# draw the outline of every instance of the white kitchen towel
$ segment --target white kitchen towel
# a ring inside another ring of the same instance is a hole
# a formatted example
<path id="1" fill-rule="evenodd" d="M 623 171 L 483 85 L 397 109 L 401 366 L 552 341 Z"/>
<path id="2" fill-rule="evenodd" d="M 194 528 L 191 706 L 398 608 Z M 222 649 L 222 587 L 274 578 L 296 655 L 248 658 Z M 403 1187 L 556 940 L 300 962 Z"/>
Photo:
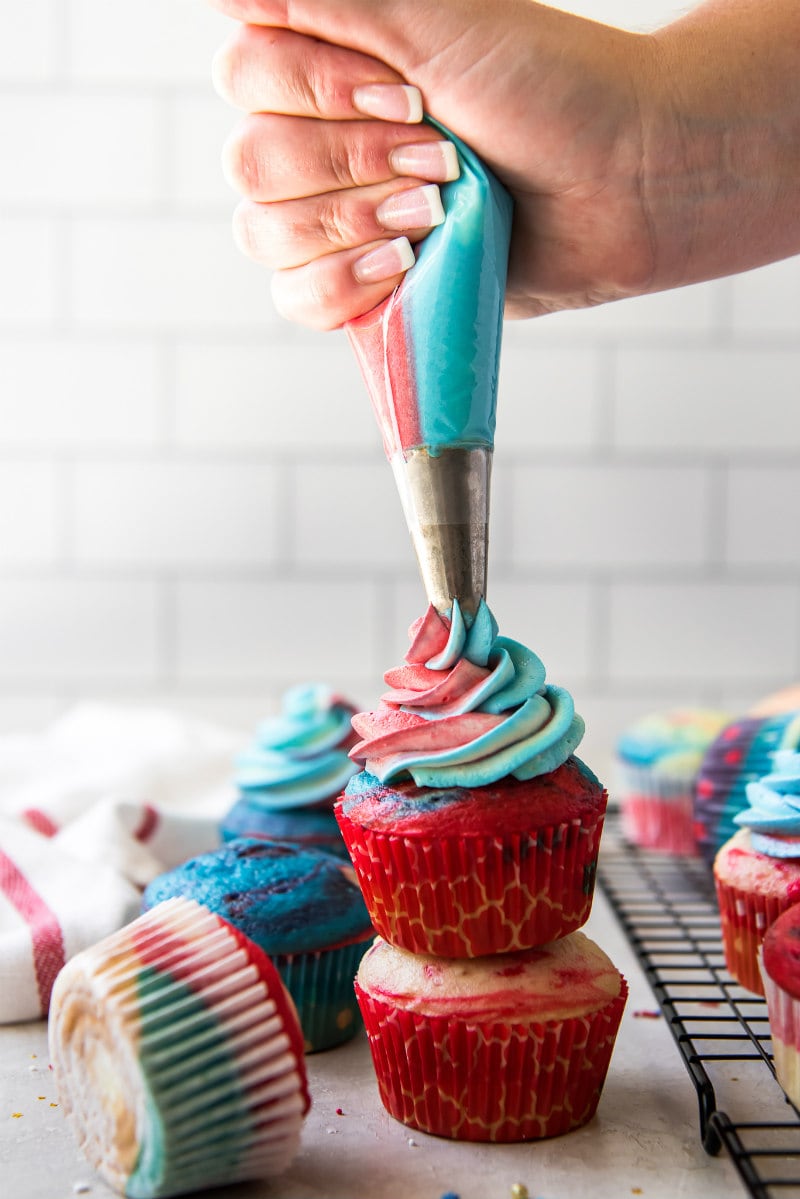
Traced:
<path id="1" fill-rule="evenodd" d="M 244 743 L 244 735 L 172 711 L 87 704 L 73 709 L 42 734 L 0 737 L 0 1023 L 37 1019 L 47 1014 L 51 988 L 57 972 L 70 956 L 122 926 L 138 913 L 141 889 L 161 872 L 219 844 L 218 822 L 235 798 L 232 776 L 233 759 Z"/>

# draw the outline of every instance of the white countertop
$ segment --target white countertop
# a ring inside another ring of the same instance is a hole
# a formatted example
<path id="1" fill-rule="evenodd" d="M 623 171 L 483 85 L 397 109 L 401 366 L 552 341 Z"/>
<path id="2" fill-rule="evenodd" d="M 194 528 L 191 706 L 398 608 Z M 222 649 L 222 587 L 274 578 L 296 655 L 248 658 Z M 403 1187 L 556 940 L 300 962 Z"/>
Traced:
<path id="1" fill-rule="evenodd" d="M 641 1194 L 643 1199 L 732 1198 L 746 1193 L 725 1151 L 711 1159 L 700 1146 L 695 1090 L 664 1021 L 636 1014 L 655 1010 L 653 994 L 602 893 L 598 892 L 587 931 L 609 954 L 628 979 L 630 995 L 598 1113 L 589 1126 L 554 1140 L 507 1146 L 471 1145 L 441 1140 L 408 1129 L 387 1116 L 379 1101 L 364 1033 L 348 1045 L 307 1059 L 313 1104 L 305 1129 L 301 1150 L 287 1174 L 278 1180 L 219 1189 L 212 1194 L 237 1199 L 436 1199 L 450 1191 L 465 1199 L 510 1199 L 513 1183 L 525 1184 L 532 1199 L 614 1199 Z M 0 1175 L 2 1194 L 10 1199 L 59 1199 L 79 1193 L 106 1199 L 114 1193 L 86 1166 L 60 1113 L 48 1064 L 45 1023 L 0 1027 Z"/>

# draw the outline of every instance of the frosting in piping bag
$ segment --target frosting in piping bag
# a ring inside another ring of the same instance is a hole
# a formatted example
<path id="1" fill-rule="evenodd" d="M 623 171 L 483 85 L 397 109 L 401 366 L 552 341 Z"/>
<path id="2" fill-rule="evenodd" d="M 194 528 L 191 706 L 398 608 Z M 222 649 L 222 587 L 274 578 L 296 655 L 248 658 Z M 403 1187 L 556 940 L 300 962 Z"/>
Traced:
<path id="1" fill-rule="evenodd" d="M 416 263 L 390 297 L 372 311 L 345 326 L 365 378 L 390 461 L 398 452 L 423 447 L 434 453 L 446 447 L 493 447 L 498 371 L 512 206 L 509 196 L 467 146 L 448 132 L 458 151 L 461 170 L 459 178 L 441 188 L 447 220 L 431 232 L 420 247 Z"/>
<path id="2" fill-rule="evenodd" d="M 545 668 L 537 655 L 516 641 L 498 635 L 497 623 L 483 600 L 474 618 L 465 616 L 455 601 L 449 619 L 431 607 L 410 629 L 411 644 L 404 666 L 388 671 L 384 677 L 390 688 L 374 712 L 356 714 L 352 725 L 363 739 L 351 750 L 352 758 L 365 761 L 367 771 L 385 783 L 410 775 L 418 785 L 429 787 L 486 785 L 508 775 L 524 779 L 551 772 L 568 759 L 582 738 L 584 725 L 567 690 L 545 684 Z"/>

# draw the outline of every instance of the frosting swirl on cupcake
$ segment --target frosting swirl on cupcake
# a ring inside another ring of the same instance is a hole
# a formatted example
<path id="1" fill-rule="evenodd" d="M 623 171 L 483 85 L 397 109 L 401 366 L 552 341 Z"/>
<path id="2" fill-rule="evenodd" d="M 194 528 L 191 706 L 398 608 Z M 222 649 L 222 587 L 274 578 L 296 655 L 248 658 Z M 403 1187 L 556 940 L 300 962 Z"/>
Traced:
<path id="1" fill-rule="evenodd" d="M 779 858 L 800 858 L 800 752 L 789 749 L 776 751 L 772 759 L 773 770 L 758 781 L 748 783 L 746 787 L 747 800 L 750 806 L 735 817 L 735 823 L 750 830 L 752 848 L 757 852 Z"/>
<path id="2" fill-rule="evenodd" d="M 366 762 L 366 769 L 383 782 L 411 776 L 420 787 L 481 786 L 511 775 L 522 780 L 549 773 L 567 760 L 582 738 L 585 722 L 575 713 L 572 697 L 565 689 L 546 684 L 544 666 L 535 653 L 518 642 L 498 635 L 498 625 L 483 599 L 473 619 L 466 617 L 455 600 L 448 619 L 430 606 L 424 617 L 412 624 L 406 665 L 388 671 L 383 678 L 389 687 L 375 711 L 353 716 L 353 727 L 362 739 L 351 751 L 351 758 Z"/>
<path id="3" fill-rule="evenodd" d="M 264 808 L 284 809 L 315 805 L 331 799 L 344 787 L 356 769 L 347 754 L 353 740 L 350 722 L 355 709 L 322 684 L 309 684 L 292 688 L 283 696 L 282 715 L 264 722 L 258 731 L 254 745 L 238 757 L 235 781 L 241 792 Z"/>

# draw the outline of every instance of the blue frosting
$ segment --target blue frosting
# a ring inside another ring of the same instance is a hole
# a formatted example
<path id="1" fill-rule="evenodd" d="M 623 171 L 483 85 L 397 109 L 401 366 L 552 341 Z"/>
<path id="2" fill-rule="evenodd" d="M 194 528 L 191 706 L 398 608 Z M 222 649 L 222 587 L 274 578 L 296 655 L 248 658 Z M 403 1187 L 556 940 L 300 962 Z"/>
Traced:
<path id="1" fill-rule="evenodd" d="M 751 843 L 754 850 L 772 857 L 787 858 L 800 858 L 800 752 L 793 750 L 779 750 L 773 755 L 771 772 L 757 781 L 749 782 L 745 788 L 749 807 L 735 816 L 735 824 L 751 829 Z"/>
<path id="2" fill-rule="evenodd" d="M 234 840 L 215 852 L 196 857 L 151 882 L 144 892 L 143 911 L 175 895 L 194 899 L 239 929 L 269 955 L 296 953 L 331 947 L 364 935 L 370 930 L 370 920 L 351 867 L 336 856 L 301 847 L 293 843 L 255 839 Z"/>
<path id="3" fill-rule="evenodd" d="M 263 723 L 257 733 L 255 744 L 238 757 L 235 780 L 241 792 L 263 808 L 284 809 L 304 807 L 335 798 L 356 769 L 348 756 L 347 745 L 350 738 L 353 708 L 334 695 L 329 687 L 318 683 L 291 688 L 284 696 L 281 715 Z"/>

